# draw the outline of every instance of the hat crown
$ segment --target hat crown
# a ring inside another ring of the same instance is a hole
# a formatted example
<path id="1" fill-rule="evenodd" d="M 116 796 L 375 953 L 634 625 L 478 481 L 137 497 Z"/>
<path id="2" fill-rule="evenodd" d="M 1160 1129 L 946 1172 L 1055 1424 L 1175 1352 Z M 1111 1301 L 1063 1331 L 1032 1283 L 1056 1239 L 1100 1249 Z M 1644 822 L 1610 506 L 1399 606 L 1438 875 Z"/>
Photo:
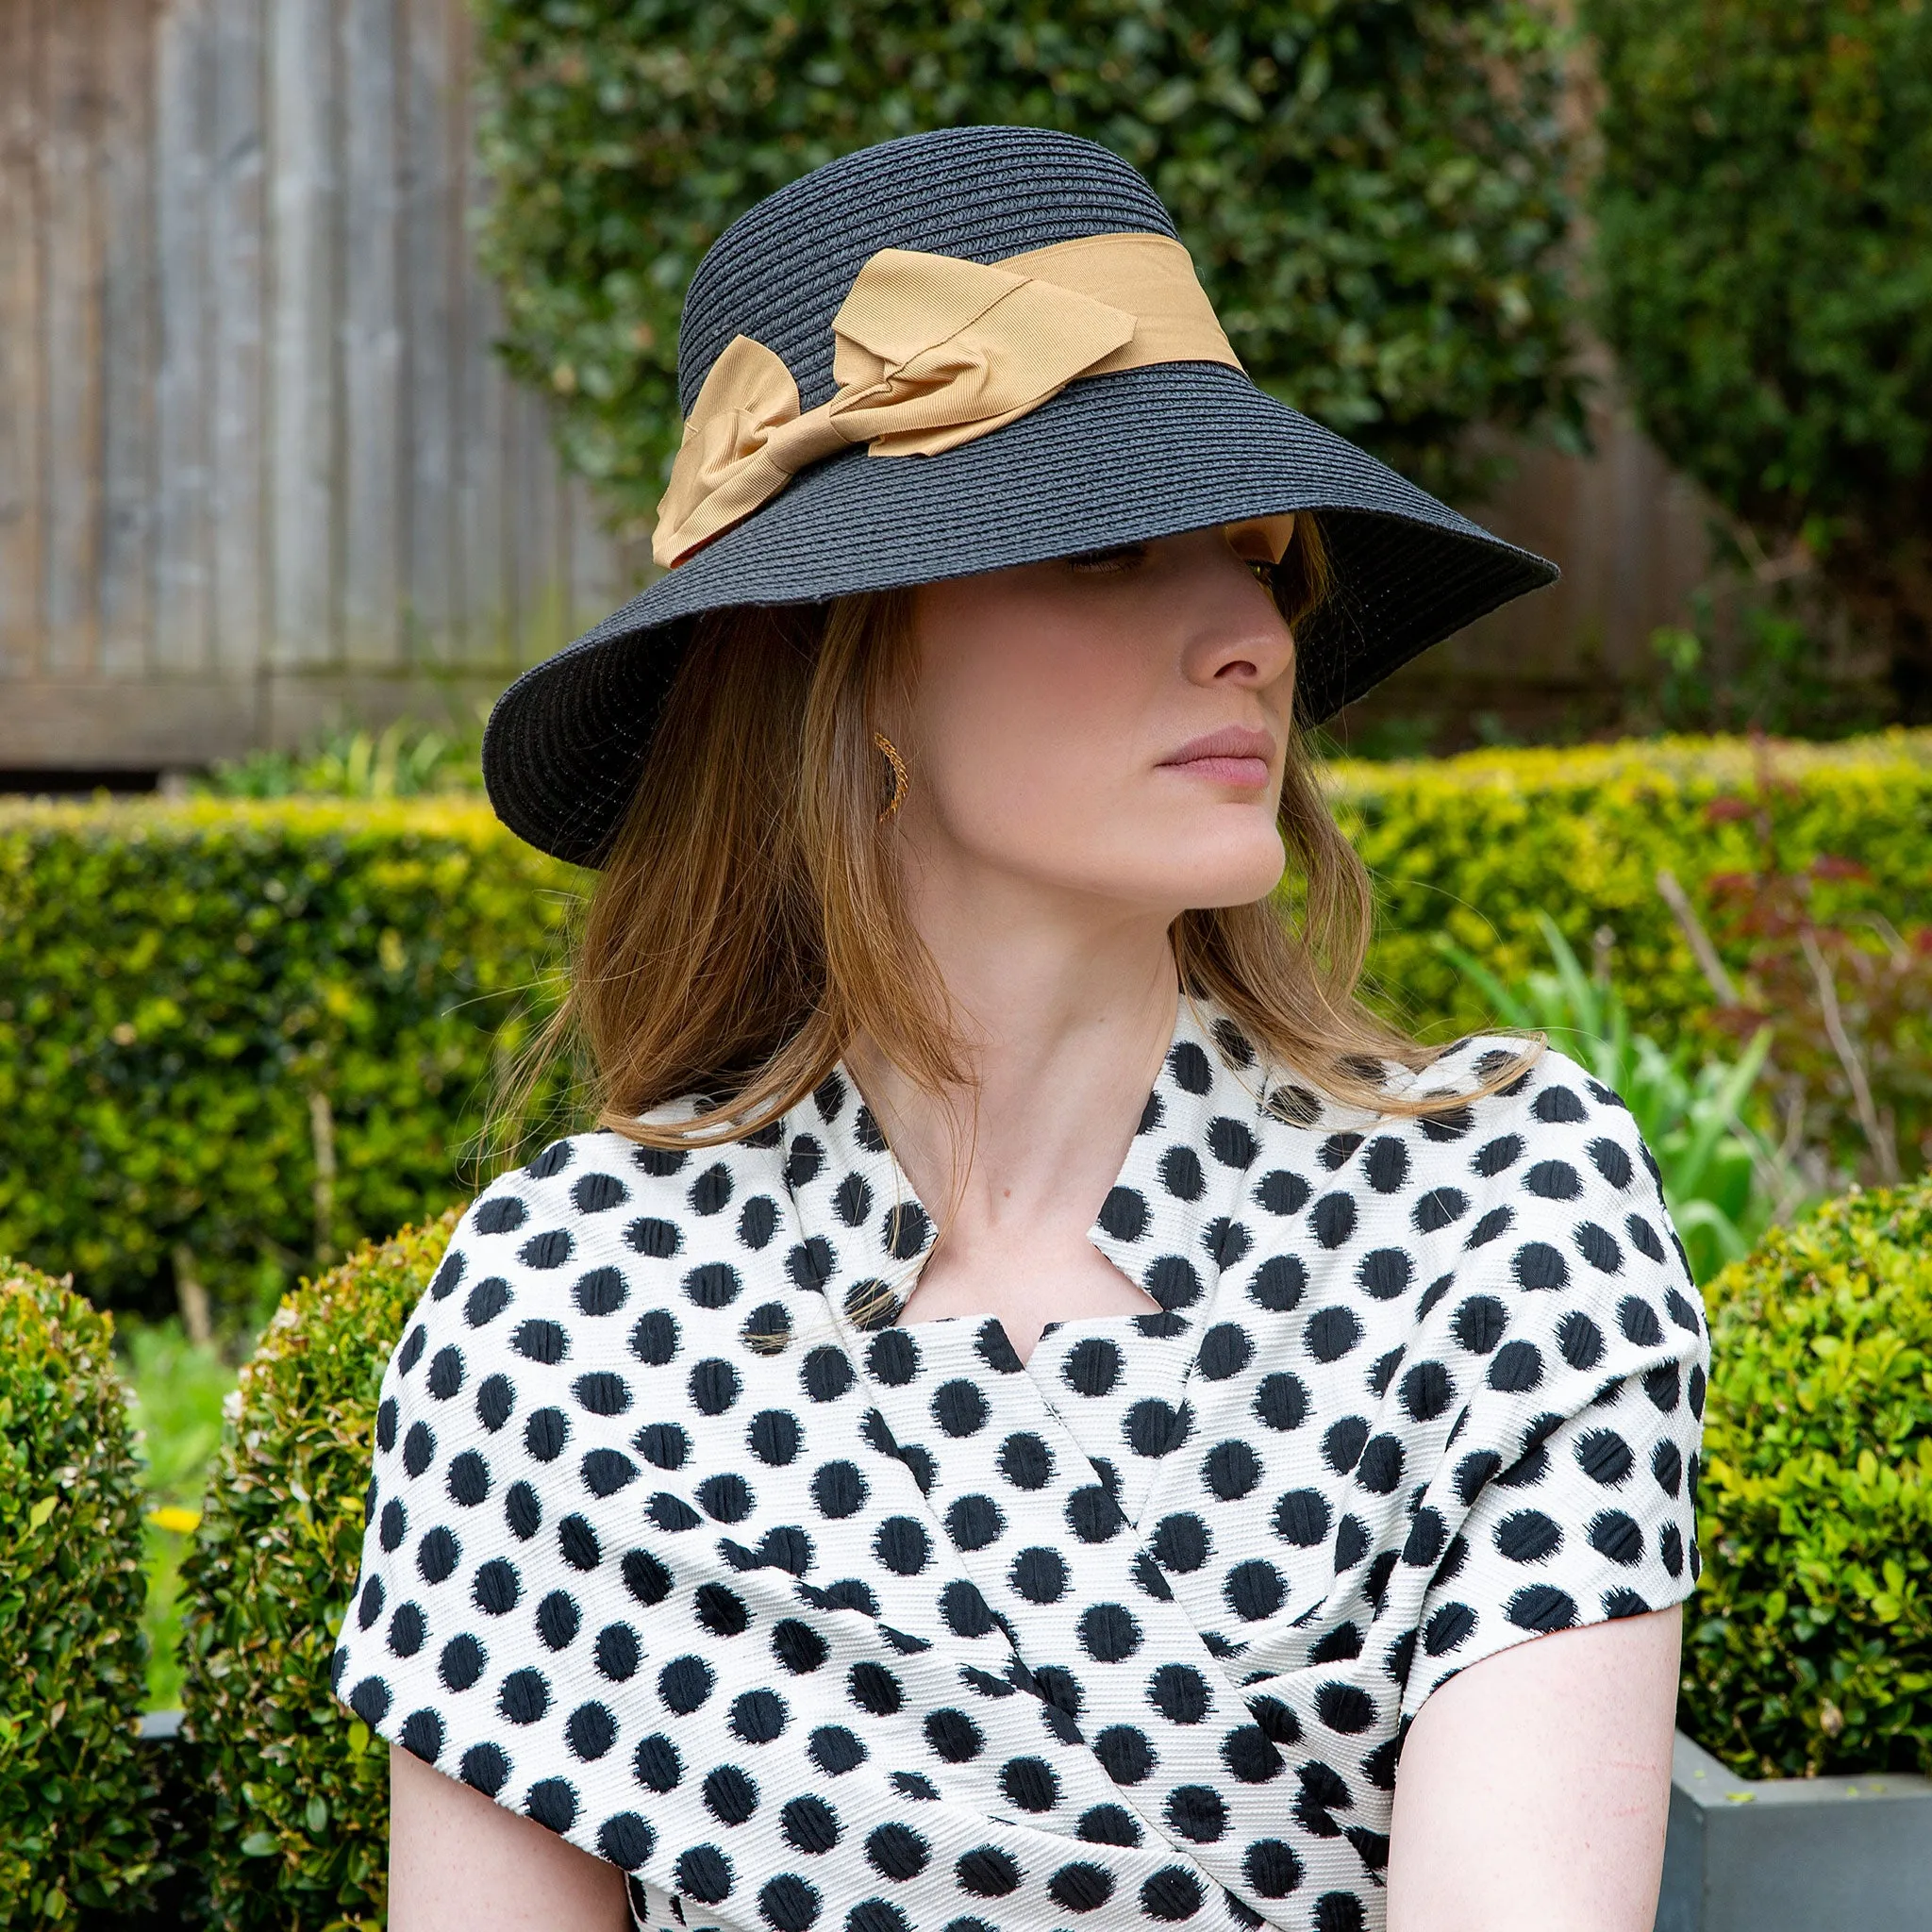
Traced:
<path id="1" fill-rule="evenodd" d="M 1091 141 L 1041 128 L 968 125 L 902 137 L 827 162 L 763 198 L 727 228 L 700 262 L 686 295 L 679 333 L 680 406 L 688 413 L 711 365 L 735 336 L 746 335 L 777 354 L 789 366 L 807 409 L 834 394 L 832 322 L 860 269 L 877 250 L 891 247 L 941 254 L 983 263 L 1096 233 L 1141 232 L 1174 237 L 1173 220 L 1143 177 L 1117 155 Z"/>

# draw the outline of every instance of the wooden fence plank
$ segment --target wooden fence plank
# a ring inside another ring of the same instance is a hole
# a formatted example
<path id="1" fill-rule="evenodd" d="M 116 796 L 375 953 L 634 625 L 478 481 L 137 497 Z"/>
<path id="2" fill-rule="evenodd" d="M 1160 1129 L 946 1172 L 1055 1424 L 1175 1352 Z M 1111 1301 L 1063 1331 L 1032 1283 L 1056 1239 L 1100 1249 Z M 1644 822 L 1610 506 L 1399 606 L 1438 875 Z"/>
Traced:
<path id="1" fill-rule="evenodd" d="M 330 0 L 273 0 L 268 11 L 268 98 L 272 168 L 270 321 L 273 630 L 266 642 L 273 663 L 316 667 L 338 660 L 338 566 L 341 532 L 337 486 L 340 409 L 334 315 L 338 292 L 338 181 L 332 110 L 336 100 L 335 34 Z"/>
<path id="2" fill-rule="evenodd" d="M 45 283 L 42 318 L 47 459 L 42 483 L 45 516 L 42 662 L 61 675 L 90 675 L 96 665 L 102 464 L 101 248 L 95 133 L 100 115 L 97 72 L 90 52 L 112 0 L 29 0 L 40 17 L 45 55 Z"/>
<path id="3" fill-rule="evenodd" d="M 342 635 L 345 661 L 358 667 L 396 666 L 403 661 L 401 587 L 402 335 L 397 277 L 399 254 L 397 15 L 393 0 L 345 0 L 341 16 L 342 163 L 341 403 L 344 443 L 343 493 Z"/>
<path id="4" fill-rule="evenodd" d="M 39 670 L 42 635 L 42 520 L 43 382 L 41 315 L 44 224 L 41 122 L 42 75 L 37 6 L 0 5 L 0 679 L 24 679 Z"/>
<path id="5" fill-rule="evenodd" d="M 565 475 L 565 509 L 569 537 L 567 629 L 573 636 L 591 626 L 618 607 L 628 595 L 617 545 L 605 525 L 597 505 L 584 480 L 574 474 Z"/>
<path id="6" fill-rule="evenodd" d="M 476 156 L 474 136 L 475 90 L 467 85 L 453 88 L 449 99 L 450 150 L 458 185 L 452 218 L 462 224 L 455 267 L 459 278 L 457 313 L 459 428 L 456 450 L 455 506 L 463 600 L 465 662 L 507 665 L 511 662 L 507 595 L 511 559 L 504 524 L 507 489 L 505 441 L 508 376 L 492 346 L 503 325 L 497 292 L 476 262 L 475 223 L 486 204 L 489 187 Z M 470 75 L 474 59 L 470 16 L 461 8 L 451 15 L 450 65 L 453 74 Z"/>
<path id="7" fill-rule="evenodd" d="M 560 525 L 557 468 L 548 447 L 548 429 L 541 398 L 519 387 L 508 396 L 506 473 L 514 483 L 507 501 L 506 552 L 512 572 L 506 597 L 509 647 L 516 662 L 528 662 L 546 655 L 561 641 L 558 571 Z"/>
<path id="8" fill-rule="evenodd" d="M 100 201 L 101 415 L 102 428 L 99 591 L 99 670 L 108 677 L 139 676 L 146 671 L 151 621 L 150 531 L 154 509 L 155 236 L 151 192 L 154 135 L 152 93 L 154 0 L 118 0 L 98 16 L 92 51 L 97 74 L 96 173 Z"/>
<path id="9" fill-rule="evenodd" d="M 208 18 L 210 179 L 208 215 L 212 402 L 208 412 L 210 473 L 208 495 L 213 649 L 217 662 L 238 676 L 254 674 L 265 659 L 273 607 L 269 562 L 269 422 L 265 343 L 267 218 L 265 180 L 267 164 L 264 0 L 212 0 Z"/>
<path id="10" fill-rule="evenodd" d="M 457 77 L 449 66 L 449 0 L 399 0 L 406 68 L 403 130 L 402 207 L 408 462 L 406 577 L 413 658 L 428 666 L 458 661 L 462 656 L 454 494 L 458 334 L 456 311 L 460 185 L 451 168 L 448 100 Z"/>
<path id="11" fill-rule="evenodd" d="M 214 387 L 211 346 L 215 327 L 208 221 L 211 191 L 209 154 L 213 110 L 208 0 L 175 0 L 156 18 L 151 214 L 154 227 L 157 351 L 151 559 L 154 608 L 150 663 L 157 673 L 194 673 L 211 662 L 210 437 Z"/>

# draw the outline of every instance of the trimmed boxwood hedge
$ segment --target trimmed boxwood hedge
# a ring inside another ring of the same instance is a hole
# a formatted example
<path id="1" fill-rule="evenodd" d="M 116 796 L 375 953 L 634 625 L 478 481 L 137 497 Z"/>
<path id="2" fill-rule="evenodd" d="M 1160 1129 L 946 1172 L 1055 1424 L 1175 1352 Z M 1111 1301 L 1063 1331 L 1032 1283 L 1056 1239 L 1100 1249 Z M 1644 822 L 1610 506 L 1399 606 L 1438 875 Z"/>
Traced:
<path id="1" fill-rule="evenodd" d="M 1696 1740 L 1748 1777 L 1903 1770 L 1932 1774 L 1932 1180 L 1908 1189 L 1851 1194 L 1768 1241 L 1706 1288 L 1713 1352 L 1698 1517 L 1705 1569 L 1685 1651 L 1683 1721 Z"/>
<path id="2" fill-rule="evenodd" d="M 111 1323 L 66 1285 L 0 1256 L 0 1925 L 61 1927 L 92 1911 L 131 1912 L 146 1904 L 158 1859 L 148 1777 L 136 1740 L 144 1696 L 146 1644 L 142 1634 L 142 1482 L 124 1388 L 111 1358 Z"/>
<path id="3" fill-rule="evenodd" d="M 152 1308 L 172 1305 L 176 1244 L 229 1305 L 316 1270 L 314 1093 L 329 1099 L 337 1170 L 329 1231 L 335 1250 L 438 1209 L 455 1193 L 509 1016 L 536 1005 L 581 878 L 508 835 L 480 801 L 211 801 L 0 806 L 0 1246 L 68 1271 L 95 1301 Z M 1654 883 L 1665 864 L 1689 886 L 1751 861 L 1751 826 L 1710 817 L 1712 802 L 1753 786 L 1754 749 L 1740 741 L 1677 741 L 1595 748 L 1499 752 L 1407 764 L 1339 763 L 1332 775 L 1341 812 L 1381 883 L 1386 915 L 1372 964 L 1377 981 L 1419 1024 L 1463 1031 L 1493 1018 L 1435 944 L 1445 931 L 1514 983 L 1548 961 L 1537 914 L 1547 910 L 1585 957 L 1600 925 L 1617 940 L 1616 974 L 1636 1023 L 1668 1038 L 1707 1009 L 1709 993 Z M 1932 734 L 1893 734 L 1828 747 L 1778 746 L 1787 858 L 1853 855 L 1865 872 L 1819 887 L 1822 914 L 1881 913 L 1901 927 L 1932 919 Z"/>
<path id="4" fill-rule="evenodd" d="M 454 1193 L 460 1151 L 476 1125 L 503 1026 L 557 953 L 557 928 L 572 898 L 570 872 L 508 834 L 478 800 L 373 802 L 305 800 L 0 804 L 0 1247 L 73 1274 L 95 1302 L 161 1313 L 175 1305 L 175 1249 L 182 1245 L 219 1306 L 267 1310 L 282 1289 L 362 1240 L 439 1208 Z M 326 1254 L 318 1252 L 316 1094 L 326 1099 L 335 1162 Z"/>
<path id="5" fill-rule="evenodd" d="M 1341 818 L 1378 881 L 1382 921 L 1371 965 L 1377 985 L 1415 1021 L 1468 1030 L 1492 1022 L 1479 991 L 1436 945 L 1444 932 L 1512 986 L 1549 964 L 1539 914 L 1546 911 L 1586 959 L 1599 926 L 1615 941 L 1615 978 L 1634 1024 L 1667 1040 L 1708 1010 L 1712 994 L 1655 883 L 1658 867 L 1669 867 L 1693 894 L 1710 874 L 1747 871 L 1755 861 L 1757 834 L 1749 820 L 1711 812 L 1714 804 L 1757 794 L 1760 749 L 1743 739 L 1689 738 L 1579 747 L 1498 751 L 1397 764 L 1340 763 L 1333 771 Z M 1824 924 L 1878 913 L 1903 930 L 1932 920 L 1932 733 L 1893 731 L 1829 745 L 1781 744 L 1766 747 L 1783 862 L 1800 869 L 1823 855 L 1856 859 L 1857 874 L 1817 884 L 1813 912 Z"/>
<path id="6" fill-rule="evenodd" d="M 387 1850 L 387 1746 L 332 1698 L 328 1681 L 335 1633 L 351 1593 L 359 1557 L 379 1384 L 389 1356 L 455 1229 L 458 1209 L 359 1250 L 339 1267 L 285 1297 L 241 1377 L 192 1549 L 183 1565 L 184 1734 L 198 1750 L 209 1810 L 199 1825 L 210 1923 L 230 1932 L 375 1929 L 383 1924 Z"/>

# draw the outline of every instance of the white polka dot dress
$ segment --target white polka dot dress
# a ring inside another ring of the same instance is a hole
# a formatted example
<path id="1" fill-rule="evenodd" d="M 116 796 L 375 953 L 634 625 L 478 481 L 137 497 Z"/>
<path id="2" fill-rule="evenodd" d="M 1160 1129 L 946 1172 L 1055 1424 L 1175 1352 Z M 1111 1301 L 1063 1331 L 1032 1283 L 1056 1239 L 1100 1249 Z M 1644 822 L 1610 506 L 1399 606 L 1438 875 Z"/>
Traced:
<path id="1" fill-rule="evenodd" d="M 1646 1150 L 1619 1100 L 1554 1051 L 1508 1091 L 1424 1121 L 1345 1113 L 1265 1069 L 1226 1017 L 1183 1001 L 1172 1051 L 1091 1237 L 1163 1309 L 1053 1324 L 1023 1365 L 996 1318 L 894 1323 L 932 1226 L 844 1074 L 752 1141 L 691 1154 L 645 1150 L 605 1131 L 562 1140 L 490 1187 L 468 1210 L 384 1377 L 361 1574 L 334 1660 L 337 1693 L 379 1734 L 626 1871 L 637 1924 L 748 1932 L 1042 1932 L 1077 1927 L 1378 1929 L 1397 1756 L 1407 1722 L 1454 1671 L 1536 1634 L 1666 1606 L 1689 1595 L 1707 1332 Z M 1502 1042 L 1466 1041 L 1419 1079 L 1427 1090 L 1468 1086 Z"/>

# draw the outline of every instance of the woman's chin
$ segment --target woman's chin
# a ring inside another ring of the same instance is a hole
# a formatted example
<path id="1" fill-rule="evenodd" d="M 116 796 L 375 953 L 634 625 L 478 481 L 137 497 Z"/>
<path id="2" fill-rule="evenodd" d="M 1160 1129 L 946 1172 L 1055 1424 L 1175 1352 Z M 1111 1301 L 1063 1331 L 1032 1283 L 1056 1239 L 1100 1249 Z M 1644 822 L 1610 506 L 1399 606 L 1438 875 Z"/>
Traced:
<path id="1" fill-rule="evenodd" d="M 1267 897 L 1280 884 L 1287 858 L 1272 824 L 1253 837 L 1230 837 L 1225 833 L 1205 840 L 1164 842 L 1149 840 L 1122 869 L 1122 896 L 1180 911 L 1241 906 Z"/>

